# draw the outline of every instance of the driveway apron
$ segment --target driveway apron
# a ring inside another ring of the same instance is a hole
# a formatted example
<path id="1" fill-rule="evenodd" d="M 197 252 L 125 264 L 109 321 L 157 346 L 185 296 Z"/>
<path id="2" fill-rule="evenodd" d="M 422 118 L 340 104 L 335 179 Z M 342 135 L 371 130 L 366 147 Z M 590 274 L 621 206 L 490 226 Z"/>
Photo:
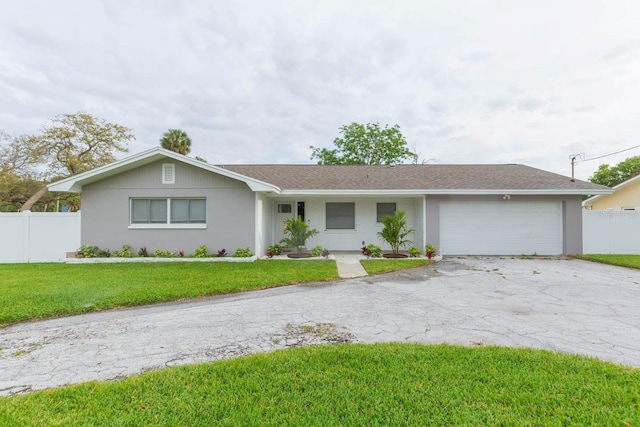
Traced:
<path id="1" fill-rule="evenodd" d="M 0 394 L 7 395 L 91 380 L 108 380 L 163 367 L 213 360 L 313 343 L 352 341 L 365 343 L 390 342 L 449 343 L 472 346 L 495 345 L 538 348 L 590 356 L 640 368 L 640 271 L 575 260 L 566 260 L 468 257 L 447 259 L 428 267 L 332 283 L 318 283 L 285 287 L 234 295 L 89 314 L 37 322 L 28 322 L 0 329 Z M 308 337 L 317 330 L 324 330 L 314 340 Z"/>

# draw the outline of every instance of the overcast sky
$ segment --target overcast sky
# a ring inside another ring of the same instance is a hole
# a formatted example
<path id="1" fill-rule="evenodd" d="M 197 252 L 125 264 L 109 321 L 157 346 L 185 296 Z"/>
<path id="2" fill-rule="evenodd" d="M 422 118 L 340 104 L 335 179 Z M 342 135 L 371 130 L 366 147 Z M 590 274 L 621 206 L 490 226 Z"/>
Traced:
<path id="1" fill-rule="evenodd" d="M 170 127 L 185 130 L 193 140 L 191 155 L 204 157 L 211 163 L 311 163 L 309 146 L 331 147 L 342 126 L 353 122 L 398 125 L 421 159 L 437 163 L 521 163 L 570 176 L 570 154 L 584 153 L 586 159 L 640 145 L 640 1 L 556 0 L 326 1 L 88 0 L 22 0 L 3 3 L 0 15 L 0 129 L 12 134 L 36 134 L 51 116 L 82 111 L 132 129 L 137 139 L 128 146 L 133 154 L 158 145 L 160 136 Z M 586 180 L 601 163 L 613 164 L 640 153 L 638 148 L 620 154 L 577 164 L 576 177 Z"/>

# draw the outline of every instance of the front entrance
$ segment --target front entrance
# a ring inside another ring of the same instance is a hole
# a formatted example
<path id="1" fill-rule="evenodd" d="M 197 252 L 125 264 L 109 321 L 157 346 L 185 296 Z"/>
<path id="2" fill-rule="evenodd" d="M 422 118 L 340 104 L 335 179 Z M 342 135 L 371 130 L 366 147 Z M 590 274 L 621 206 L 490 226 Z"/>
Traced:
<path id="1" fill-rule="evenodd" d="M 275 207 L 274 238 L 274 243 L 277 243 L 284 238 L 283 225 L 284 221 L 288 219 L 293 219 L 300 215 L 304 221 L 305 219 L 305 202 L 282 201 L 284 202 L 277 202 Z"/>

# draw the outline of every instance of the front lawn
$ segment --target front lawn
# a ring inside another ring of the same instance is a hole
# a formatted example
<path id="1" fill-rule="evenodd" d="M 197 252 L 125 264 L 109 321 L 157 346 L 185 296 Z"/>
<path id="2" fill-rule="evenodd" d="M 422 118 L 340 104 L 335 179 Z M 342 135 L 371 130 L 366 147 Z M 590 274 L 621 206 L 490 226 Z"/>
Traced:
<path id="1" fill-rule="evenodd" d="M 422 259 L 368 259 L 366 260 L 361 260 L 361 263 L 368 274 L 378 274 L 390 272 L 403 269 L 421 267 L 431 264 L 433 261 Z"/>
<path id="2" fill-rule="evenodd" d="M 280 260 L 259 261 L 249 263 L 121 263 L 99 264 L 0 264 L 0 326 L 25 320 L 75 314 L 98 310 L 221 294 L 246 291 L 304 282 L 335 280 L 338 276 L 336 262 L 322 260 L 305 262 Z"/>
<path id="3" fill-rule="evenodd" d="M 326 426 L 330 425 L 363 426 L 485 425 L 526 426 L 566 425 L 640 426 L 640 370 L 582 357 L 537 350 L 490 347 L 471 348 L 445 345 L 430 346 L 415 344 L 376 344 L 304 347 L 204 364 L 155 371 L 117 381 L 103 383 L 93 382 L 12 397 L 0 398 L 0 425 L 14 426 L 85 425 L 149 425 L 158 426 L 193 425 Z"/>
<path id="4" fill-rule="evenodd" d="M 619 266 L 627 267 L 631 268 L 640 269 L 640 255 L 614 254 L 586 254 L 579 257 L 583 259 Z"/>

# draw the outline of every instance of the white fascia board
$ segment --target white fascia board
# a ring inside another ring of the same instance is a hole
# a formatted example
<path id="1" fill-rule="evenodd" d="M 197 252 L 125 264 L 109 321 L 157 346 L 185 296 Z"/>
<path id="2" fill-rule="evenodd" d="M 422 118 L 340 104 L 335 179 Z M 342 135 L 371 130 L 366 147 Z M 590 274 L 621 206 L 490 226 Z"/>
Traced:
<path id="1" fill-rule="evenodd" d="M 49 191 L 80 193 L 83 185 L 100 180 L 119 173 L 134 169 L 140 166 L 165 158 L 169 158 L 246 183 L 252 191 L 261 191 L 278 193 L 280 190 L 277 186 L 242 175 L 217 166 L 208 164 L 204 162 L 194 159 L 188 157 L 160 147 L 156 147 L 133 155 L 126 158 L 104 166 L 99 167 L 87 172 L 58 181 L 48 185 Z"/>
<path id="2" fill-rule="evenodd" d="M 432 189 L 410 190 L 405 189 L 391 190 L 386 189 L 384 190 L 282 190 L 279 194 L 284 196 L 288 195 L 292 196 L 297 195 L 340 196 L 375 195 L 506 195 L 574 195 L 597 194 L 610 194 L 613 190 L 571 190 L 551 189 L 547 190 L 539 189 L 534 190 L 512 189 L 492 189 L 488 190 L 474 189 L 448 189 L 436 190 Z"/>

